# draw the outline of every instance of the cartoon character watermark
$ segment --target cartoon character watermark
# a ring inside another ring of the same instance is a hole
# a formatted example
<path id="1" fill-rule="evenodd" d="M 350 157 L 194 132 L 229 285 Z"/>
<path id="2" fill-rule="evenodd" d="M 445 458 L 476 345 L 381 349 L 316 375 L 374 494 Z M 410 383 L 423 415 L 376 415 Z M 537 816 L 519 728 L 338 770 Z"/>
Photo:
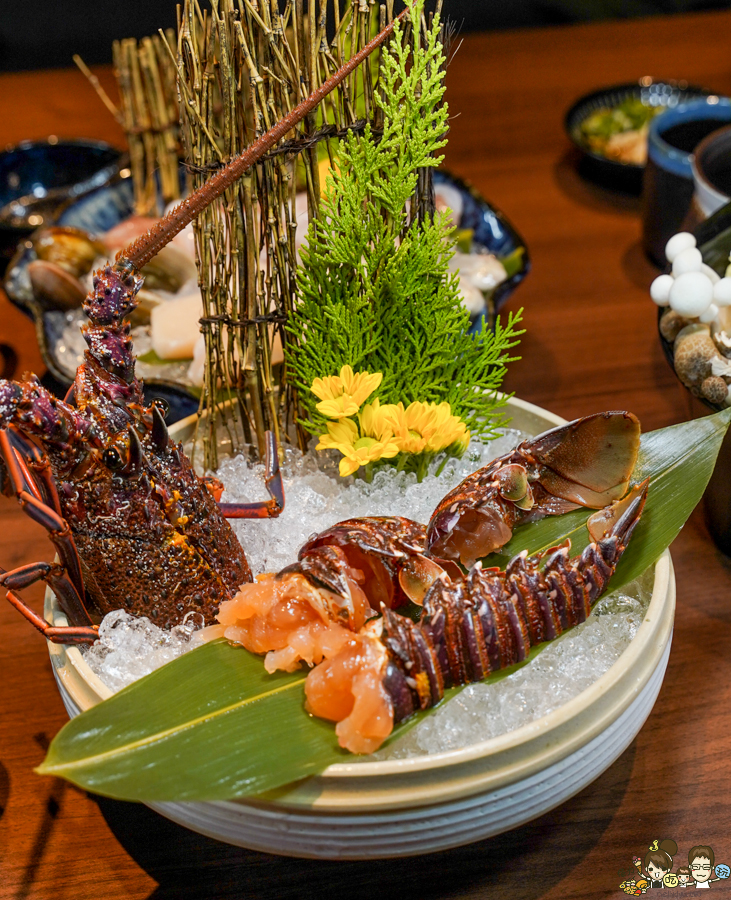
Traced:
<path id="1" fill-rule="evenodd" d="M 650 888 L 657 889 L 665 887 L 664 880 L 671 872 L 673 859 L 678 850 L 676 842 L 672 840 L 664 840 L 660 842 L 654 841 L 644 858 L 644 868 L 648 878 Z M 677 884 L 677 876 L 669 879 Z"/>
<path id="2" fill-rule="evenodd" d="M 638 896 L 645 893 L 650 889 L 673 888 L 685 888 L 708 889 L 712 883 L 727 879 L 731 876 L 731 868 L 725 864 L 716 864 L 714 850 L 708 845 L 695 845 L 688 852 L 688 866 L 680 865 L 672 872 L 673 860 L 679 850 L 675 840 L 665 839 L 661 841 L 654 840 L 642 858 L 638 856 L 633 857 L 634 872 L 632 868 L 619 870 L 620 877 L 627 876 L 618 887 L 627 894 Z"/>
<path id="3" fill-rule="evenodd" d="M 697 888 L 709 888 L 711 883 L 720 880 L 724 880 L 731 875 L 731 869 L 725 864 L 715 865 L 715 858 L 713 849 L 706 845 L 698 845 L 689 850 L 688 859 L 690 872 Z"/>
<path id="4" fill-rule="evenodd" d="M 688 888 L 691 877 L 690 867 L 686 866 L 682 866 L 677 869 L 676 874 L 678 878 L 678 886 L 682 888 Z"/>

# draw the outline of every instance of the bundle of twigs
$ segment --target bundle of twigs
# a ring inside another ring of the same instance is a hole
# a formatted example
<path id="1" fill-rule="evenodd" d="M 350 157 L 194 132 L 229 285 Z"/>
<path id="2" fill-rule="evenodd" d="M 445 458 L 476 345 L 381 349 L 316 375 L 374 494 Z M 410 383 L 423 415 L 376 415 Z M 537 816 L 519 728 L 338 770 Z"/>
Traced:
<path id="1" fill-rule="evenodd" d="M 216 467 L 216 429 L 223 419 L 236 449 L 245 441 L 257 444 L 263 454 L 265 430 L 271 430 L 280 438 L 296 434 L 296 400 L 281 372 L 276 380 L 272 361 L 275 336 L 285 345 L 284 323 L 296 300 L 295 197 L 299 180 L 307 194 L 309 218 L 318 214 L 320 187 L 317 144 L 330 141 L 362 127 L 368 119 L 377 127 L 374 102 L 379 58 L 360 67 L 264 160 L 199 217 L 194 227 L 204 308 L 202 324 L 206 343 L 206 371 L 201 407 L 208 409 L 205 465 Z M 302 0 L 209 0 L 211 9 L 204 11 L 198 0 L 186 0 L 180 16 L 177 50 L 182 142 L 195 187 L 288 112 L 363 46 L 392 16 L 392 1 L 377 8 L 367 0 L 348 0 L 342 12 L 338 0 L 310 0 L 306 11 Z"/>
<path id="2" fill-rule="evenodd" d="M 127 136 L 135 198 L 135 211 L 142 215 L 156 215 L 162 212 L 161 207 L 180 196 L 179 159 L 179 121 L 177 97 L 176 72 L 163 39 L 157 36 L 143 38 L 139 43 L 133 38 L 113 42 L 113 57 L 121 104 L 119 117 Z M 170 30 L 164 38 L 169 42 L 175 39 Z"/>
<path id="3" fill-rule="evenodd" d="M 140 215 L 160 215 L 167 203 L 180 197 L 179 161 L 180 153 L 176 70 L 166 47 L 175 40 L 171 29 L 163 35 L 143 38 L 140 42 L 133 38 L 113 42 L 113 60 L 121 106 L 120 110 L 104 90 L 99 81 L 77 54 L 72 58 L 104 104 L 124 129 L 128 143 L 136 213 Z"/>

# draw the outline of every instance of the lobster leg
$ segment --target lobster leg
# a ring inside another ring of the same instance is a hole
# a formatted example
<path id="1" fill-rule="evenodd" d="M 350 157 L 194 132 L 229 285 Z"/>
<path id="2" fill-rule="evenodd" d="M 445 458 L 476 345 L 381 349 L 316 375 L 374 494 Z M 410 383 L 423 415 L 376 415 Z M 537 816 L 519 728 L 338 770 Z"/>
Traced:
<path id="1" fill-rule="evenodd" d="M 35 465 L 41 469 L 41 487 L 37 482 L 26 460 L 17 449 L 27 442 L 15 433 L 12 442 L 7 430 L 0 433 L 0 450 L 6 466 L 13 491 L 21 507 L 31 519 L 46 529 L 63 562 L 62 566 L 39 563 L 13 571 L 20 577 L 21 572 L 31 578 L 27 585 L 42 579 L 54 590 L 64 611 L 74 625 L 89 627 L 92 623 L 83 601 L 83 584 L 78 556 L 68 524 L 62 516 L 50 473 L 45 471 L 48 467 L 39 453 Z M 26 585 L 16 581 L 11 584 L 7 582 L 7 574 L 0 577 L 0 584 L 12 588 L 18 588 Z M 44 493 L 55 508 L 44 501 Z"/>
<path id="2" fill-rule="evenodd" d="M 52 509 L 59 517 L 63 516 L 49 461 L 34 443 L 11 427 L 7 433 L 14 450 L 16 459 L 21 470 L 28 489 L 39 501 Z M 68 540 L 55 538 L 52 531 L 50 536 L 61 559 L 62 563 L 82 601 L 85 601 L 85 592 L 78 553 L 73 540 L 68 535 Z M 3 448 L 2 435 L 0 432 L 0 452 Z"/>
<path id="3" fill-rule="evenodd" d="M 43 502 L 43 496 L 28 466 L 28 462 L 19 446 L 21 439 L 17 432 L 11 429 L 0 434 L 0 451 L 5 458 L 12 452 L 23 480 L 23 488 L 33 495 L 38 501 Z M 11 476 L 7 492 L 12 496 L 16 494 L 18 489 Z"/>
<path id="4" fill-rule="evenodd" d="M 0 586 L 6 589 L 6 598 L 26 619 L 48 639 L 57 643 L 85 643 L 94 642 L 98 636 L 98 628 L 92 624 L 86 625 L 56 627 L 51 625 L 23 602 L 15 591 L 42 581 L 48 583 L 58 595 L 60 601 L 63 596 L 61 585 L 65 581 L 67 587 L 74 589 L 60 566 L 40 562 L 26 565 L 10 571 L 0 570 Z"/>
<path id="5" fill-rule="evenodd" d="M 267 501 L 248 503 L 219 503 L 219 507 L 226 518 L 271 518 L 279 516 L 285 505 L 284 491 L 278 456 L 276 439 L 271 431 L 266 431 L 266 455 L 265 484 L 271 499 Z"/>

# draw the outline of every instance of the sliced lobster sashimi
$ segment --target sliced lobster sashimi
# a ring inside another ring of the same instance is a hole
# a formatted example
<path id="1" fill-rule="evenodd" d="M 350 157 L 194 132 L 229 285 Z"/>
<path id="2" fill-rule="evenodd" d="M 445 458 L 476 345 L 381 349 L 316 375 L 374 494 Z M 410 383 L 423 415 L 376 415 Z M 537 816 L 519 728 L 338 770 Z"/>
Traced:
<path id="1" fill-rule="evenodd" d="M 330 656 L 310 671 L 306 680 L 306 709 L 315 715 L 336 722 L 336 731 L 340 744 L 353 752 L 366 753 L 374 752 L 392 732 L 394 721 L 394 706 L 384 677 L 389 665 L 388 653 L 379 638 L 381 631 L 381 619 L 366 624 L 359 634 L 350 635 L 339 652 Z"/>
<path id="2" fill-rule="evenodd" d="M 293 671 L 302 660 L 311 666 L 331 654 L 382 607 L 400 606 L 412 600 L 420 603 L 433 581 L 447 575 L 439 564 L 423 555 L 426 539 L 426 527 L 403 517 L 374 517 L 346 520 L 313 537 L 300 551 L 298 562 L 273 575 L 263 576 L 254 584 L 243 585 L 234 600 L 222 604 L 218 619 L 224 629 L 215 627 L 207 632 L 207 637 L 222 635 L 243 645 L 252 652 L 267 654 L 265 665 L 270 672 L 278 668 Z"/>
<path id="3" fill-rule="evenodd" d="M 243 584 L 233 599 L 222 603 L 217 618 L 220 624 L 207 630 L 205 637 L 209 639 L 220 636 L 241 644 L 253 653 L 266 654 L 265 667 L 271 672 L 280 669 L 292 672 L 303 661 L 312 666 L 334 653 L 375 614 L 360 584 L 363 579 L 362 573 L 350 567 L 346 558 L 338 548 L 324 547 L 310 554 L 305 564 L 298 563 L 284 569 L 276 575 L 263 575 L 254 583 Z"/>
<path id="4" fill-rule="evenodd" d="M 531 647 L 557 635 L 583 620 L 606 587 L 630 539 L 644 507 L 648 486 L 647 480 L 631 490 L 625 498 L 592 515 L 586 524 L 592 541 L 578 558 L 569 559 L 570 542 L 533 558 L 524 553 L 512 560 L 504 572 L 475 565 L 461 583 L 437 578 L 425 596 L 422 617 L 418 624 L 384 607 L 382 618 L 369 624 L 344 644 L 340 651 L 314 668 L 306 679 L 307 709 L 313 714 L 339 722 L 336 729 L 341 745 L 355 753 L 372 752 L 380 745 L 377 740 L 388 718 L 382 704 L 387 696 L 393 722 L 404 720 L 416 711 L 434 706 L 442 699 L 446 688 L 478 681 L 495 671 L 526 659 Z"/>

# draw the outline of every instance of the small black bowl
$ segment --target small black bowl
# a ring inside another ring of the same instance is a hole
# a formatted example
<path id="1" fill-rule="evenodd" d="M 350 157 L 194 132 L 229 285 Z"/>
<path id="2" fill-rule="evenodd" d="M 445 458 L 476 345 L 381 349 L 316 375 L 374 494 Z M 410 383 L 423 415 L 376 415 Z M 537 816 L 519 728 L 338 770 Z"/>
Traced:
<path id="1" fill-rule="evenodd" d="M 0 272 L 4 270 L 18 243 L 41 224 L 50 225 L 66 204 L 72 202 L 88 192 L 107 184 L 120 172 L 123 152 L 103 142 L 87 140 L 61 140 L 50 138 L 44 141 L 25 141 L 0 151 Z M 25 219 L 10 215 L 11 205 L 22 198 L 34 198 L 45 203 L 46 212 L 33 215 Z"/>
<path id="2" fill-rule="evenodd" d="M 638 195 L 641 190 L 644 165 L 613 160 L 593 150 L 585 143 L 580 126 L 591 115 L 601 108 L 614 108 L 628 98 L 638 98 L 648 107 L 672 108 L 687 100 L 710 95 L 712 92 L 690 85 L 684 81 L 656 81 L 648 76 L 641 78 L 638 82 L 621 84 L 601 89 L 585 95 L 575 102 L 565 115 L 564 125 L 567 135 L 582 154 L 580 169 L 582 175 L 608 188 Z"/>

